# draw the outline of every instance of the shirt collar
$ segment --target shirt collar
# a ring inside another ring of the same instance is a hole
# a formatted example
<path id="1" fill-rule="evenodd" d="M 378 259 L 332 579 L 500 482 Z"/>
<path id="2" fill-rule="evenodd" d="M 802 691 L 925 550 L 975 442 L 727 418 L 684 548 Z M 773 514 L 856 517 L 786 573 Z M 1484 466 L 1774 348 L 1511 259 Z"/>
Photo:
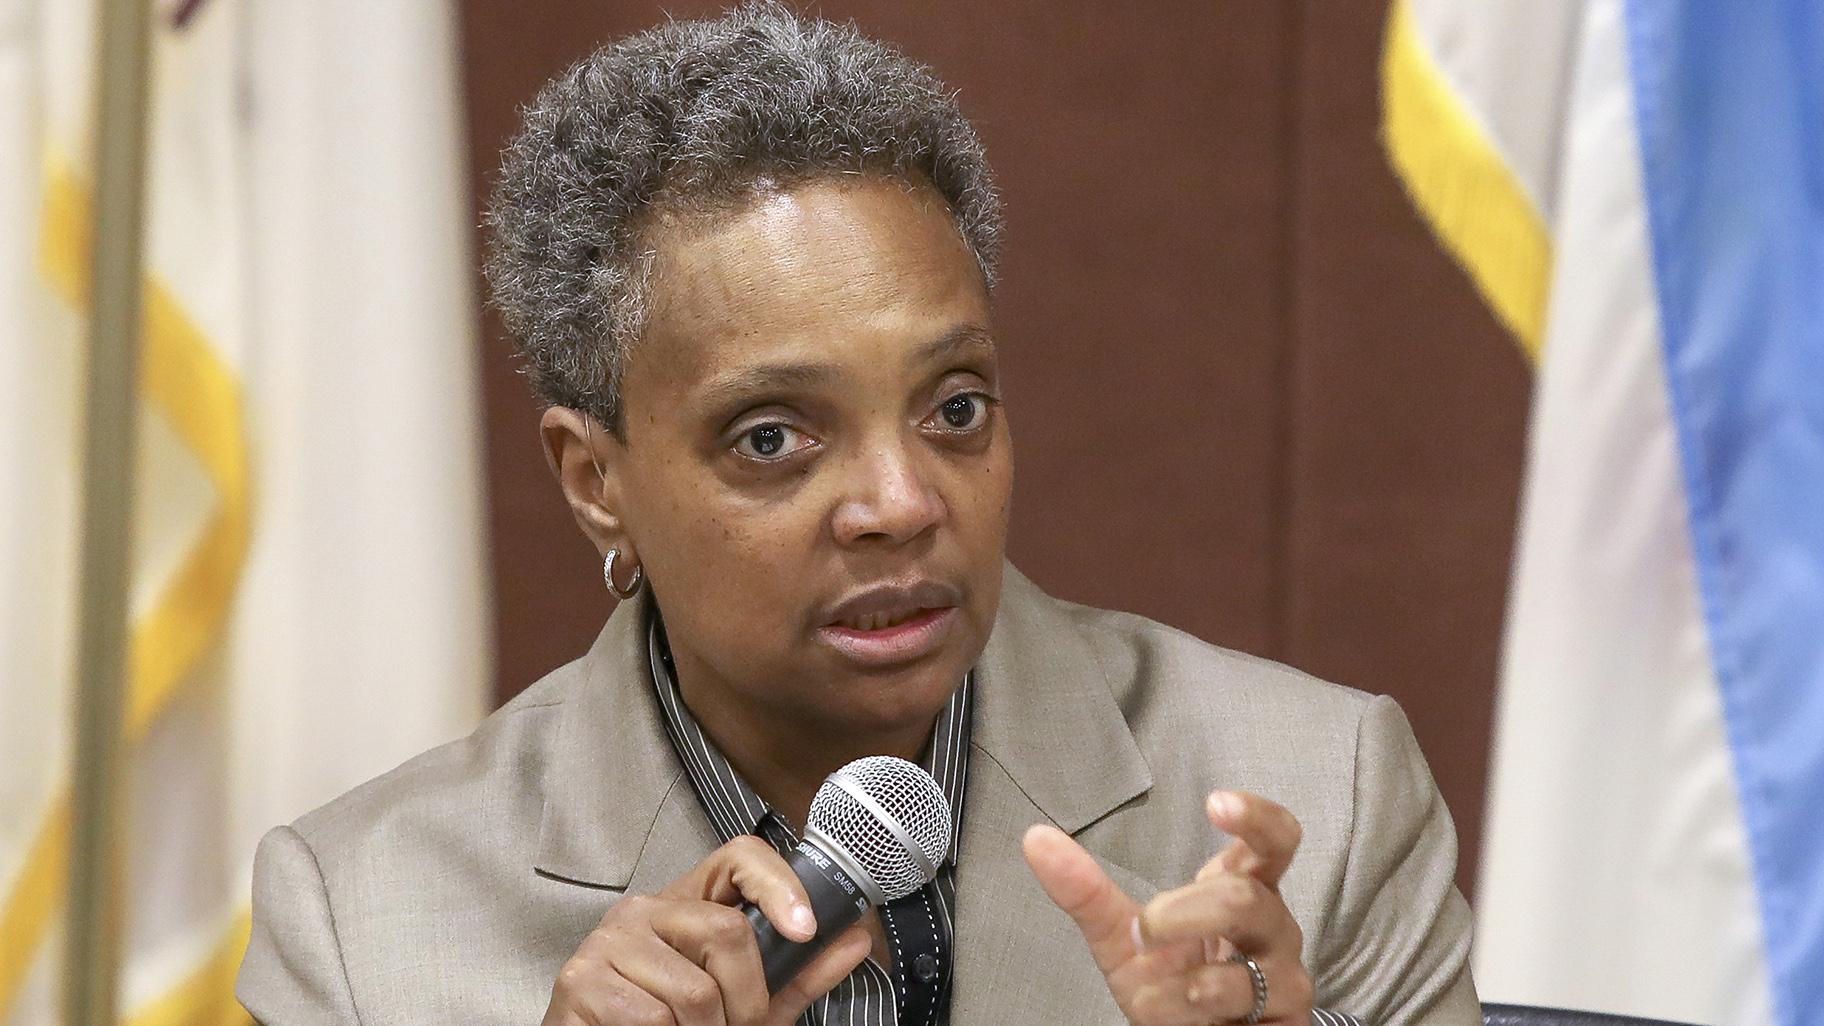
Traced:
<path id="1" fill-rule="evenodd" d="M 654 611 L 647 633 L 648 662 L 666 731 L 722 843 L 742 834 L 760 834 L 769 819 L 788 834 L 791 827 L 752 789 L 703 731 L 681 698 L 660 617 Z M 971 672 L 953 692 L 937 719 L 931 742 L 920 763 L 934 779 L 951 807 L 952 830 L 947 864 L 955 865 L 960 835 L 970 749 L 973 679 Z"/>

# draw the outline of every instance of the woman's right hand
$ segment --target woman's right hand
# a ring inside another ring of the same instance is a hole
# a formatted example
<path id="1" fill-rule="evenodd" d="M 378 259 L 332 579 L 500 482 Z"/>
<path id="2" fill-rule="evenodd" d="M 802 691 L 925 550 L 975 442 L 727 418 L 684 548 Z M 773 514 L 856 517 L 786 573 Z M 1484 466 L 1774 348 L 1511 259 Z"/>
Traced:
<path id="1" fill-rule="evenodd" d="M 809 940 L 816 928 L 806 892 L 782 856 L 757 836 L 734 838 L 655 896 L 627 896 L 612 906 L 559 972 L 543 1023 L 547 1026 L 790 1026 L 810 1004 L 839 983 L 868 954 L 872 941 L 864 928 L 851 925 L 776 995 L 768 995 L 756 938 L 738 903 L 755 903 L 782 934 L 795 941 Z"/>

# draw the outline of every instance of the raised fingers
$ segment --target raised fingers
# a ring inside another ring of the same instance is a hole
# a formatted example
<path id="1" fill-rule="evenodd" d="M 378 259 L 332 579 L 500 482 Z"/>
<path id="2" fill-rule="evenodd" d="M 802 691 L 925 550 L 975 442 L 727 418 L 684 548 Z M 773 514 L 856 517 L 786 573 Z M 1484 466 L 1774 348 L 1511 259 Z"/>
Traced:
<path id="1" fill-rule="evenodd" d="M 1135 990 L 1126 1009 L 1131 1021 L 1149 1026 L 1206 1026 L 1210 1023 L 1231 1022 L 1244 1018 L 1252 1008 L 1252 986 L 1245 968 L 1235 962 L 1196 966 L 1180 974 L 1147 982 Z"/>
<path id="2" fill-rule="evenodd" d="M 1240 791 L 1215 791 L 1206 800 L 1206 813 L 1213 824 L 1231 836 L 1234 840 L 1205 867 L 1198 877 L 1224 872 L 1245 873 L 1272 887 L 1276 886 L 1291 863 L 1302 838 L 1302 828 L 1295 816 L 1281 805 L 1260 796 Z"/>
<path id="3" fill-rule="evenodd" d="M 1045 825 L 1030 827 L 1023 840 L 1023 851 L 1029 866 L 1052 901 L 1075 921 L 1096 960 L 1106 974 L 1133 955 L 1132 923 L 1137 906 L 1105 873 L 1090 854 L 1061 830 Z"/>
<path id="4" fill-rule="evenodd" d="M 1235 873 L 1220 873 L 1157 895 L 1139 911 L 1140 931 L 1147 945 L 1180 943 L 1219 937 L 1228 940 L 1242 950 L 1255 955 L 1289 955 L 1296 960 L 1302 941 L 1300 929 L 1281 898 L 1268 886 L 1254 877 Z"/>
<path id="5" fill-rule="evenodd" d="M 1205 1025 L 1211 1023 L 1240 1022 L 1253 1010 L 1255 995 L 1250 974 L 1242 964 L 1228 961 L 1196 967 L 1181 976 L 1152 982 L 1138 989 L 1130 1000 L 1128 1011 L 1133 1022 L 1147 1026 Z M 1268 982 L 1267 1003 L 1261 1014 L 1260 1022 L 1298 1021 L 1311 1004 L 1312 985 L 1308 974 L 1298 961 L 1261 963 Z"/>

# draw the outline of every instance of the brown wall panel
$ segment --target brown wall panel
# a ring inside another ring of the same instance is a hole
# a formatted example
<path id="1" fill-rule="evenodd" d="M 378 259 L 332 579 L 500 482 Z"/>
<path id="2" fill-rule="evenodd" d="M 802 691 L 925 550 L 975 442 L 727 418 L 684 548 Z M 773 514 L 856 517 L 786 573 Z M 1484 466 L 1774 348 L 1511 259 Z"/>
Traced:
<path id="1" fill-rule="evenodd" d="M 1270 646 L 1274 495 L 1256 484 L 1276 466 L 1278 322 L 1285 279 L 1278 261 L 1284 187 L 1280 161 L 1283 98 L 1274 86 L 1285 41 L 1285 9 L 1277 3 L 1184 6 L 1167 16 L 1174 32 L 1162 33 L 1159 12 L 1037 17 L 1014 45 L 988 39 L 954 69 L 940 64 L 978 119 L 1003 183 L 1010 219 L 1006 284 L 997 302 L 998 330 L 1004 338 L 1017 461 L 1012 557 L 1042 584 L 1067 598 L 1149 614 L 1229 645 L 1260 651 Z"/>
<path id="2" fill-rule="evenodd" d="M 1293 229 L 1297 284 L 1292 330 L 1290 531 L 1285 659 L 1321 676 L 1397 697 L 1407 712 L 1457 821 L 1464 857 L 1459 879 L 1468 891 L 1479 841 L 1495 673 L 1520 472 L 1529 374 L 1517 347 L 1501 332 L 1461 275 L 1417 222 L 1375 138 L 1378 103 L 1375 75 L 1382 20 L 1381 3 L 1307 0 L 1302 25 Z"/>

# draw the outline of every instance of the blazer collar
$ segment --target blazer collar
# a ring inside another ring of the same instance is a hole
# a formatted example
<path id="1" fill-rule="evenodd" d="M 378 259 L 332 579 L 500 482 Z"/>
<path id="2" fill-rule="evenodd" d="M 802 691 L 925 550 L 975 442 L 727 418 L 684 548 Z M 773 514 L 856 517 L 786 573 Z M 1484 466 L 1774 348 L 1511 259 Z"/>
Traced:
<path id="1" fill-rule="evenodd" d="M 1005 565 L 1002 599 L 991 638 L 978 665 L 975 745 L 992 757 L 1027 797 L 1050 821 L 1073 835 L 1151 787 L 1151 776 L 1092 646 L 1070 614 L 1072 607 L 1046 595 L 1010 565 Z"/>

